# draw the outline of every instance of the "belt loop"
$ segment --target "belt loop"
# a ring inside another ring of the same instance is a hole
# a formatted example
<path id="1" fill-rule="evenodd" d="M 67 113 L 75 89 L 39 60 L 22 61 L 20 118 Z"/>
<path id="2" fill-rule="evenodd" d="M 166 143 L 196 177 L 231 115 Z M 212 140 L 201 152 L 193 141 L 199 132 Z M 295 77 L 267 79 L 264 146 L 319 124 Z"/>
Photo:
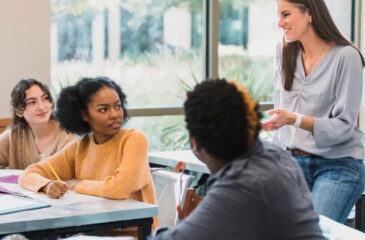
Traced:
<path id="1" fill-rule="evenodd" d="M 286 147 L 286 151 L 290 154 L 293 155 L 292 149 L 291 149 L 288 147 Z"/>

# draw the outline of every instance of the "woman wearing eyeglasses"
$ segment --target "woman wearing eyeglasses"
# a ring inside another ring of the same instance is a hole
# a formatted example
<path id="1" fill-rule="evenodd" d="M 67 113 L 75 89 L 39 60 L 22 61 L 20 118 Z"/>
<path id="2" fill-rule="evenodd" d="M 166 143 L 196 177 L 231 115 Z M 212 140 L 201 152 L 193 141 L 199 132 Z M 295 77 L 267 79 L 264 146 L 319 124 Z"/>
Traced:
<path id="1" fill-rule="evenodd" d="M 34 79 L 23 79 L 17 83 L 11 94 L 11 103 L 13 110 L 13 114 L 12 123 L 10 127 L 0 135 L 0 168 L 24 169 L 28 166 L 52 155 L 58 152 L 66 145 L 75 139 L 75 135 L 66 133 L 65 131 L 60 129 L 58 122 L 55 119 L 53 112 L 53 100 L 51 95 L 47 86 L 40 82 Z"/>

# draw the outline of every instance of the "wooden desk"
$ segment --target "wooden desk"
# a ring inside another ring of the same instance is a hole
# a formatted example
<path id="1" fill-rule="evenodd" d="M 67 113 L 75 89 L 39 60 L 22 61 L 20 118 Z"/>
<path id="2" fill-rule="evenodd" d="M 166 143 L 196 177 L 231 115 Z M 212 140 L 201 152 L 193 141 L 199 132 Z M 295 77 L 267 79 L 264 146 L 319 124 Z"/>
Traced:
<path id="1" fill-rule="evenodd" d="M 0 215 L 0 236 L 15 233 L 20 233 L 32 239 L 56 239 L 59 234 L 73 234 L 81 232 L 90 232 L 94 234 L 101 233 L 104 229 L 123 228 L 133 226 L 138 226 L 138 233 L 139 239 L 145 239 L 150 234 L 153 217 L 158 215 L 158 206 L 132 200 L 113 200 L 87 195 L 77 194 L 73 192 L 67 193 L 63 199 L 49 199 L 45 194 L 28 192 L 15 184 L 11 184 L 16 186 L 13 191 L 19 189 L 22 193 L 40 200 L 50 203 L 53 206 L 46 208 L 24 211 Z M 0 183 L 2 185 L 9 189 L 9 184 Z"/>
<path id="2" fill-rule="evenodd" d="M 0 118 L 0 133 L 1 133 L 11 124 L 12 120 L 11 118 Z"/>
<path id="3" fill-rule="evenodd" d="M 186 162 L 186 169 L 192 171 L 203 173 L 207 173 L 210 174 L 210 172 L 206 165 L 198 159 L 194 155 L 191 150 L 184 150 L 182 151 L 171 151 L 157 152 L 153 152 L 149 153 L 149 162 L 155 164 L 165 166 L 173 167 L 180 161 Z"/>

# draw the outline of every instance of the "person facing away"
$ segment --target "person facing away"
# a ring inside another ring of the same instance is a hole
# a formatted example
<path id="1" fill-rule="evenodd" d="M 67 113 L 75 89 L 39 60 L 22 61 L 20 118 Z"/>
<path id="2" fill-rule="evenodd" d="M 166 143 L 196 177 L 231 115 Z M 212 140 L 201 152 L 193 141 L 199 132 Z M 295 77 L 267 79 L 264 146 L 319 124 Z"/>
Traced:
<path id="1" fill-rule="evenodd" d="M 279 19 L 278 26 L 284 30 L 284 37 L 282 43 L 278 45 L 275 67 L 275 94 L 274 109 L 267 113 L 274 116 L 269 120 L 262 123 L 264 130 L 275 130 L 274 141 L 290 152 L 302 168 L 308 185 L 312 192 L 314 208 L 316 212 L 339 222 L 344 223 L 352 208 L 363 192 L 365 184 L 364 163 L 364 148 L 362 142 L 362 133 L 357 126 L 357 120 L 359 112 L 363 85 L 363 68 L 365 64 L 363 56 L 341 33 L 335 25 L 323 0 L 277 0 L 277 8 Z"/>
<path id="2" fill-rule="evenodd" d="M 258 110 L 258 104 L 252 100 L 247 90 L 235 83 L 228 82 L 224 79 L 203 81 L 187 94 L 187 99 L 184 104 L 185 115 L 192 151 L 209 169 L 211 174 L 207 182 L 207 194 L 191 214 L 175 227 L 170 229 L 159 229 L 152 240 L 169 239 L 180 240 L 187 239 L 191 240 L 206 239 L 215 240 L 228 239 L 232 240 L 237 239 L 261 240 L 266 239 L 276 240 L 290 239 L 315 240 L 324 238 L 318 225 L 319 221 L 318 215 L 314 212 L 311 200 L 311 195 L 299 166 L 286 151 L 268 142 L 262 142 L 258 137 L 260 129 L 260 120 L 261 116 Z"/>
<path id="3" fill-rule="evenodd" d="M 0 168 L 23 169 L 30 165 L 48 157 L 58 152 L 69 143 L 75 140 L 75 136 L 66 132 L 60 128 L 53 112 L 54 102 L 47 86 L 35 79 L 23 79 L 16 84 L 11 94 L 11 102 L 13 115 L 11 126 L 0 135 Z"/>
<path id="4" fill-rule="evenodd" d="M 148 148 L 148 143 L 145 135 L 135 129 L 121 129 L 122 123 L 127 119 L 126 96 L 115 82 L 105 77 L 97 77 L 95 78 L 84 78 L 74 85 L 63 89 L 57 102 L 57 114 L 61 127 L 70 132 L 80 135 L 81 139 L 67 146 L 64 150 L 42 162 L 29 166 L 19 178 L 19 183 L 22 187 L 35 192 L 39 191 L 44 192 L 51 198 L 61 198 L 69 189 L 78 193 L 92 195 L 112 199 L 132 199 L 152 204 L 156 204 L 154 189 L 147 156 Z M 63 182 L 57 181 L 48 165 L 52 166 Z"/>

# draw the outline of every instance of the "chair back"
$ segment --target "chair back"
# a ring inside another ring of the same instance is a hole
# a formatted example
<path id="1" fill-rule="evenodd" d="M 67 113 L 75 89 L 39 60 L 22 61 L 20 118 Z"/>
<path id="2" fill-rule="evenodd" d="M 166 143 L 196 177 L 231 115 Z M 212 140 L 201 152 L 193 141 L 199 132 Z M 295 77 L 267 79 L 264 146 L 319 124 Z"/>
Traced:
<path id="1" fill-rule="evenodd" d="M 12 120 L 11 118 L 0 118 L 0 133 L 1 133 L 6 130 L 7 127 L 11 124 Z"/>
<path id="2" fill-rule="evenodd" d="M 154 184 L 159 212 L 159 219 L 160 227 L 172 227 L 176 225 L 178 219 L 177 208 L 178 205 L 181 204 L 182 200 L 185 196 L 187 188 L 192 178 L 192 177 L 186 174 L 182 173 L 176 173 L 161 169 L 156 170 L 154 168 L 152 171 L 152 176 Z"/>

